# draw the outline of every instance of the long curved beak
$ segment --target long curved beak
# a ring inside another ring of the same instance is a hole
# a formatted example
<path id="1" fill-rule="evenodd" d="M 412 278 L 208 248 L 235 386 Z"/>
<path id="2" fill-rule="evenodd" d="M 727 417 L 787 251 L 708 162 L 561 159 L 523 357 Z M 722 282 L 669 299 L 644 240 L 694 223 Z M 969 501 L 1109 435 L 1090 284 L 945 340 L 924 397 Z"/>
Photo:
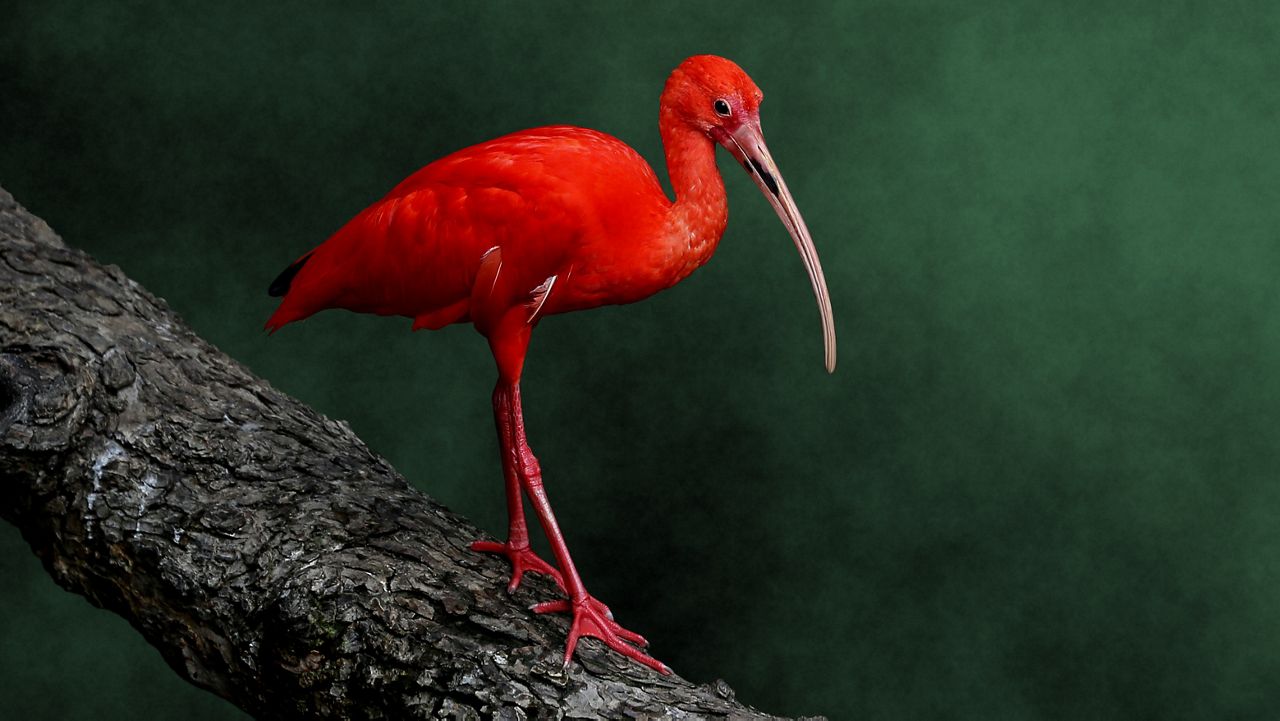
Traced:
<path id="1" fill-rule="evenodd" d="M 819 308 L 823 329 L 825 367 L 829 373 L 834 372 L 836 361 L 836 341 L 831 303 L 822 268 L 809 231 L 765 143 L 759 123 L 747 121 L 732 133 L 722 130 L 713 131 L 713 137 L 741 163 L 768 200 L 791 236 L 806 268 Z"/>

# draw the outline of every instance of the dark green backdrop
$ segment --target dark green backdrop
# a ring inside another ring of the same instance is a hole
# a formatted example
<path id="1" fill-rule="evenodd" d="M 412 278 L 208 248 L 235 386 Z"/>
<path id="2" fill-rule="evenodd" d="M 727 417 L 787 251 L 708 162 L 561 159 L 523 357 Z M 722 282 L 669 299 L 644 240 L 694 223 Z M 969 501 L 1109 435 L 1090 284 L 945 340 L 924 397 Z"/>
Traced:
<path id="1" fill-rule="evenodd" d="M 838 373 L 822 372 L 818 320 L 802 268 L 781 226 L 744 174 L 726 161 L 732 220 L 716 259 L 678 288 L 637 305 L 553 318 L 539 328 L 526 375 L 528 422 L 561 520 L 588 584 L 677 671 L 698 682 L 724 676 L 746 701 L 775 712 L 855 719 L 1274 719 L 1280 716 L 1280 230 L 1280 12 L 1275 3 L 583 3 L 349 3 L 39 2 L 8 9 L 0 26 L 0 183 L 66 237 L 167 299 L 200 333 L 283 389 L 351 425 L 420 487 L 497 534 L 506 523 L 488 399 L 493 375 L 485 344 L 468 328 L 410 335 L 408 321 L 328 313 L 269 338 L 258 330 L 274 304 L 262 292 L 277 271 L 421 164 L 464 145 L 536 123 L 571 122 L 609 130 L 657 161 L 656 100 L 666 74 L 686 55 L 710 51 L 737 59 L 765 91 L 764 128 L 825 259 L 842 343 Z M 0 528 L 0 714 L 13 718 L 239 718 L 236 709 L 181 682 L 123 621 L 55 588 L 15 531 Z"/>

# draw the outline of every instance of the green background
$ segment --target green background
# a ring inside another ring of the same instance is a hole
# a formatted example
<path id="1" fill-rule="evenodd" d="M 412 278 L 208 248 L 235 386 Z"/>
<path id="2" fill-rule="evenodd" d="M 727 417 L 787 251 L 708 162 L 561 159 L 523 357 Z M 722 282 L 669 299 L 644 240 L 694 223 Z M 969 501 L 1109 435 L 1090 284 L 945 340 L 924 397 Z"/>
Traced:
<path id="1" fill-rule="evenodd" d="M 675 670 L 698 682 L 723 676 L 747 702 L 779 714 L 825 713 L 836 719 L 1274 719 L 1280 716 L 1280 98 L 1280 11 L 1275 3 L 1189 3 L 439 3 L 77 3 L 43 0 L 8 9 L 0 26 L 0 183 L 68 239 L 162 295 L 196 330 L 276 385 L 351 426 L 420 487 L 498 535 L 506 523 L 488 398 L 494 375 L 485 344 L 467 326 L 411 335 L 408 321 L 330 312 L 268 338 L 259 329 L 274 305 L 263 290 L 279 270 L 417 167 L 454 149 L 523 127 L 562 121 L 611 131 L 657 162 L 656 101 L 666 74 L 685 56 L 709 51 L 736 59 L 765 91 L 764 130 L 824 257 L 842 344 L 838 373 L 823 373 L 818 318 L 801 265 L 783 229 L 747 177 L 722 155 L 732 214 L 714 261 L 676 288 L 643 303 L 548 319 L 536 334 L 524 382 L 528 421 L 551 496 L 588 585 Z M 0 714 L 13 718 L 240 718 L 231 706 L 182 683 L 123 621 L 55 588 L 13 528 L 0 528 Z"/>

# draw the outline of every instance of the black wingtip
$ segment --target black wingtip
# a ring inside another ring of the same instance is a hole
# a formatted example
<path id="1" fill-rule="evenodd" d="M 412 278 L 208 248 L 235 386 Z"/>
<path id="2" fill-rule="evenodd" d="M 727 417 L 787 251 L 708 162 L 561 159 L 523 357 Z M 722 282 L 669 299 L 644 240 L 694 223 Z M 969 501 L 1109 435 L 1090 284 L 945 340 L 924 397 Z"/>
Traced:
<path id="1" fill-rule="evenodd" d="M 289 266 L 274 279 L 268 289 L 268 295 L 272 297 L 281 297 L 287 294 L 295 277 L 302 267 L 312 255 L 310 253 Z"/>

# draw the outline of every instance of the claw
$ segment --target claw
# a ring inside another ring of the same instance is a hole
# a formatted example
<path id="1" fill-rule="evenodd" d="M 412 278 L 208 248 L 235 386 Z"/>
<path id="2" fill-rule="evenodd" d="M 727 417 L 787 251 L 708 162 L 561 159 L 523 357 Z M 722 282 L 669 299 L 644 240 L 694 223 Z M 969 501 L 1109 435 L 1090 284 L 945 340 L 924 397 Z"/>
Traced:
<path id="1" fill-rule="evenodd" d="M 639 650 L 649 646 L 649 642 L 641 635 L 624 628 L 616 622 L 608 606 L 591 596 L 585 595 L 574 603 L 567 599 L 559 599 L 530 605 L 530 609 L 537 614 L 569 612 L 574 614 L 566 646 L 565 665 L 569 665 L 578 640 L 584 636 L 596 637 L 617 652 L 660 673 L 668 675 L 672 673 L 669 667 Z M 480 540 L 470 544 L 473 551 L 499 554 L 507 557 L 513 568 L 507 591 L 513 592 L 518 588 L 526 572 L 540 573 L 550 576 L 564 592 L 565 588 L 562 575 L 551 565 L 537 556 L 527 545 L 515 548 L 512 544 Z"/>
<path id="2" fill-rule="evenodd" d="M 643 636 L 623 628 L 609 616 L 607 607 L 589 595 L 576 601 L 558 600 L 536 604 L 530 608 L 536 613 L 573 612 L 573 619 L 566 644 L 565 665 L 569 665 L 578 640 L 584 636 L 595 637 L 617 652 L 664 675 L 669 675 L 672 669 L 630 644 L 648 647 L 648 642 Z"/>
<path id="3" fill-rule="evenodd" d="M 471 543 L 471 550 L 479 552 L 493 553 L 506 556 L 512 566 L 512 575 L 507 589 L 510 594 L 518 589 L 525 572 L 539 573 L 550 576 L 563 591 L 565 587 L 562 576 L 554 567 L 539 557 L 526 545 L 522 547 L 514 547 L 507 543 L 500 543 L 491 541 L 479 540 Z"/>
<path id="4" fill-rule="evenodd" d="M 615 621 L 611 612 L 606 605 L 591 596 L 587 596 L 586 603 L 592 606 L 597 614 L 601 615 L 612 632 L 627 641 L 643 648 L 650 645 L 647 639 L 641 635 L 624 628 Z M 571 611 L 570 601 L 566 599 L 561 599 L 534 604 L 529 609 L 540 614 L 566 612 Z"/>

